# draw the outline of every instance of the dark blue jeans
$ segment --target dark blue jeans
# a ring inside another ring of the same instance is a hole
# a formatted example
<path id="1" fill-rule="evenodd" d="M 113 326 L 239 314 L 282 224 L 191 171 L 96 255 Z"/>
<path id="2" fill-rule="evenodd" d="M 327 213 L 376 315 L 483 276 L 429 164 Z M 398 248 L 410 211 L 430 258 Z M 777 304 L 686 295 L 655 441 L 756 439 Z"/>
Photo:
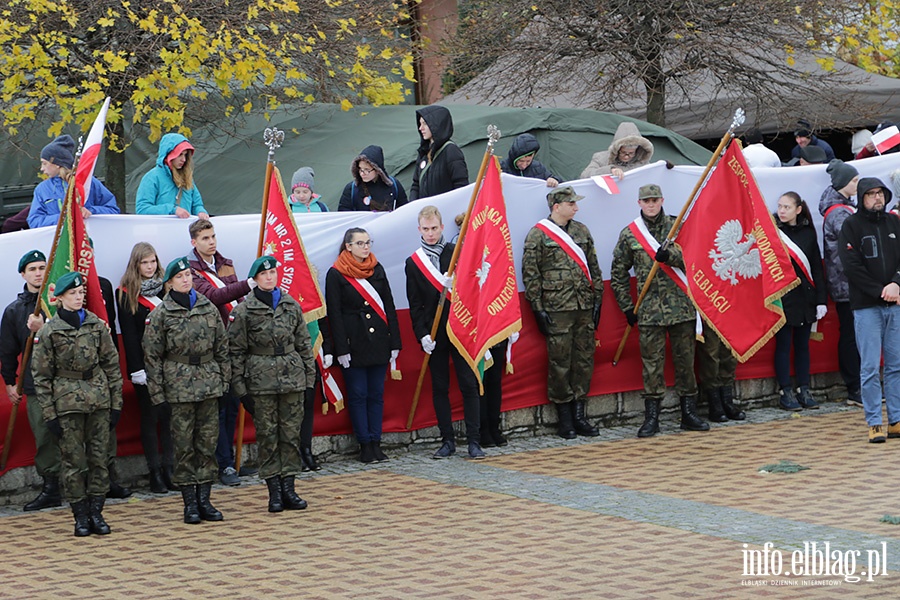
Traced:
<path id="1" fill-rule="evenodd" d="M 790 374 L 790 365 L 791 347 L 793 346 L 794 359 L 793 363 L 796 383 L 797 387 L 808 386 L 810 382 L 810 360 L 809 339 L 811 328 L 811 324 L 794 327 L 786 324 L 775 335 L 776 344 L 775 348 L 774 363 L 776 374 L 776 378 L 781 389 L 792 388 Z"/>
<path id="2" fill-rule="evenodd" d="M 384 400 L 383 402 L 384 383 L 388 364 L 366 367 L 351 367 L 343 370 L 344 379 L 347 391 L 347 404 L 353 429 L 359 443 L 364 444 L 381 440 Z"/>

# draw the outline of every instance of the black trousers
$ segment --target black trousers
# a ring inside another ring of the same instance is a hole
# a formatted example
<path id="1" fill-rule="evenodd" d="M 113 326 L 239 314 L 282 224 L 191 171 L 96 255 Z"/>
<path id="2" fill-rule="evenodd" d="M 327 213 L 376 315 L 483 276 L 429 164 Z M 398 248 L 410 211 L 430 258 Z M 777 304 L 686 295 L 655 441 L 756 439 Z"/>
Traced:
<path id="1" fill-rule="evenodd" d="M 459 388 L 462 393 L 467 442 L 480 440 L 480 398 L 477 380 L 474 373 L 444 333 L 438 335 L 435 348 L 429 360 L 429 366 L 431 374 L 433 403 L 439 429 L 443 440 L 451 440 L 455 438 L 452 426 L 452 411 L 449 398 L 449 389 L 450 381 L 449 362 L 453 360 Z"/>
<path id="2" fill-rule="evenodd" d="M 171 430 L 171 408 L 169 402 L 154 406 L 151 401 L 147 385 L 134 385 L 140 413 L 140 438 L 148 469 L 155 470 L 163 466 L 172 468 L 174 464 L 174 449 Z"/>
<path id="3" fill-rule="evenodd" d="M 856 342 L 853 312 L 849 302 L 836 302 L 835 306 L 839 319 L 839 329 L 838 354 L 839 370 L 849 393 L 860 393 L 860 359 Z"/>
<path id="4" fill-rule="evenodd" d="M 506 369 L 506 353 L 508 345 L 508 339 L 490 348 L 494 364 L 484 372 L 483 381 L 484 392 L 480 400 L 480 426 L 484 432 L 499 431 L 502 397 L 502 379 Z"/>

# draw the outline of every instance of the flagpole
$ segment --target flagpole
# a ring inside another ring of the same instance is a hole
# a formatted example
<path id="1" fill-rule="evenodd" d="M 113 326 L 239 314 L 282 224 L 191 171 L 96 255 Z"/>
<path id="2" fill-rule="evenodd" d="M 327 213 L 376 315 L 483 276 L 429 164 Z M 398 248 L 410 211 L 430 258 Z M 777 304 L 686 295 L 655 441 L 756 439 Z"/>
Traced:
<path id="1" fill-rule="evenodd" d="M 268 207 L 268 201 L 271 184 L 271 179 L 275 164 L 275 151 L 282 146 L 284 138 L 284 132 L 275 128 L 266 128 L 264 132 L 264 143 L 269 149 L 267 157 L 267 161 L 261 215 L 261 219 L 256 257 L 261 257 L 264 239 L 266 218 Z M 244 429 L 246 412 L 242 403 L 239 403 L 235 457 L 235 471 L 240 471 Z"/>
<path id="2" fill-rule="evenodd" d="M 745 121 L 744 109 L 738 108 L 735 113 L 731 126 L 725 133 L 696 184 L 669 231 L 665 240 L 660 244 L 660 249 L 666 249 L 676 236 L 686 213 L 693 203 L 696 196 L 709 174 L 721 157 L 726 147 L 733 137 L 733 131 Z M 637 314 L 639 308 L 649 290 L 650 285 L 659 269 L 659 263 L 655 261 L 643 285 L 634 307 L 634 313 Z M 624 350 L 625 345 L 632 329 L 632 325 L 626 325 L 626 328 L 618 346 L 611 365 L 616 366 Z"/>
<path id="3" fill-rule="evenodd" d="M 488 143 L 476 179 L 472 194 L 462 223 L 460 227 L 460 232 L 451 259 L 448 270 L 448 275 L 452 278 L 463 241 L 466 235 L 471 213 L 481 188 L 488 163 L 492 156 L 494 146 L 501 136 L 500 130 L 495 125 L 487 125 Z M 407 422 L 406 429 L 410 429 L 416 412 L 422 387 L 430 358 L 430 354 L 425 352 Z M 436 337 L 448 290 L 445 285 L 442 290 L 430 333 L 432 341 Z"/>

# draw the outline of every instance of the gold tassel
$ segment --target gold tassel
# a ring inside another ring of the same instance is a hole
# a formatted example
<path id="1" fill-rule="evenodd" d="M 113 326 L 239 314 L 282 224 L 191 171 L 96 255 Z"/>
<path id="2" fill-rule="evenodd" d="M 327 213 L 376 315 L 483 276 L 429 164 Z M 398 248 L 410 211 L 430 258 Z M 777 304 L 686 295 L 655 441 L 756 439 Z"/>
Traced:
<path id="1" fill-rule="evenodd" d="M 340 400 L 334 404 L 335 411 L 336 413 L 340 413 L 344 408 L 344 402 L 342 398 L 341 400 Z"/>
<path id="2" fill-rule="evenodd" d="M 820 332 L 811 332 L 810 336 L 810 340 L 814 341 L 819 342 L 823 341 L 824 337 L 824 335 Z"/>
<path id="3" fill-rule="evenodd" d="M 402 374 L 400 370 L 398 369 L 392 369 L 391 372 L 391 379 L 394 380 L 398 380 L 396 381 L 402 380 Z"/>
<path id="4" fill-rule="evenodd" d="M 506 366 L 506 373 L 509 374 L 514 374 L 514 368 L 512 363 L 508 362 Z"/>

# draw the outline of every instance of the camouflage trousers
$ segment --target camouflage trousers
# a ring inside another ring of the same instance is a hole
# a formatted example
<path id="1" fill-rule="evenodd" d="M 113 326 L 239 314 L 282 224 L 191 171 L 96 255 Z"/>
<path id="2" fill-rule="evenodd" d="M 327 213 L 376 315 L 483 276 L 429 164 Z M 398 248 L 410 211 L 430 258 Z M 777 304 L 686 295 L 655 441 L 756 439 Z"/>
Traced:
<path id="1" fill-rule="evenodd" d="M 556 404 L 585 399 L 588 392 L 593 371 L 595 346 L 591 310 L 548 312 L 552 321 L 549 327 L 549 334 L 546 339 L 548 356 L 548 399 Z"/>
<path id="2" fill-rule="evenodd" d="M 695 338 L 695 321 L 691 320 L 667 326 L 659 326 L 639 325 L 639 339 L 643 368 L 644 398 L 660 398 L 665 394 L 666 388 L 665 374 L 666 336 L 668 332 L 673 357 L 676 393 L 680 396 L 690 396 L 698 394 L 694 370 Z"/>
<path id="3" fill-rule="evenodd" d="M 171 424 L 175 463 L 173 477 L 173 484 L 180 486 L 215 482 L 218 473 L 215 452 L 219 431 L 219 421 L 218 398 L 210 398 L 196 402 L 171 403 Z"/>
<path id="4" fill-rule="evenodd" d="M 80 501 L 89 496 L 105 496 L 109 488 L 109 482 L 107 466 L 108 457 L 109 421 L 110 411 L 106 409 L 87 413 L 71 413 L 59 416 L 59 423 L 62 430 L 62 435 L 59 441 L 60 463 L 60 474 L 67 500 L 71 503 Z"/>
<path id="5" fill-rule="evenodd" d="M 697 362 L 697 372 L 701 385 L 705 388 L 713 389 L 732 385 L 735 380 L 735 376 L 738 360 L 733 355 L 728 347 L 721 339 L 715 331 L 705 324 L 703 332 L 705 342 L 696 344 Z"/>
<path id="6" fill-rule="evenodd" d="M 52 476 L 58 476 L 60 471 L 60 460 L 59 439 L 49 431 L 43 417 L 41 408 L 36 396 L 25 399 L 28 418 L 34 438 L 36 450 L 34 461 L 36 469 L 41 477 Z"/>
<path id="7" fill-rule="evenodd" d="M 300 474 L 302 465 L 300 457 L 300 432 L 304 414 L 303 393 L 295 392 L 284 394 L 274 394 L 254 395 L 255 407 L 254 421 L 260 462 L 259 477 L 264 480 L 274 476 L 291 476 Z"/>

